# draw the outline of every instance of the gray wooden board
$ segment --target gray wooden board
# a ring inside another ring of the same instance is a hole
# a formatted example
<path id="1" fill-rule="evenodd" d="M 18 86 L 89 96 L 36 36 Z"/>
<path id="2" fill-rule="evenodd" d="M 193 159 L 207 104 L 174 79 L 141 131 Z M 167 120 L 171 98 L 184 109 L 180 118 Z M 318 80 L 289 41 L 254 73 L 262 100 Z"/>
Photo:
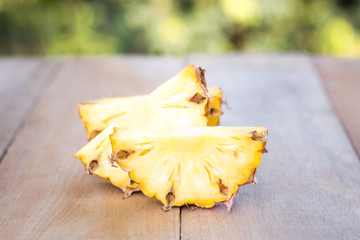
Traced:
<path id="1" fill-rule="evenodd" d="M 358 156 L 360 156 L 360 109 L 359 105 L 360 101 L 360 59 L 345 59 L 325 57 L 318 57 L 313 57 L 314 64 L 316 67 L 333 104 L 352 142 L 355 149 L 357 150 Z"/>
<path id="2" fill-rule="evenodd" d="M 161 239 L 179 239 L 180 227 L 179 207 L 164 213 L 159 202 L 137 193 L 127 200 L 122 199 L 122 191 L 111 185 L 108 181 L 95 176 L 86 176 L 82 163 L 73 157 L 73 153 L 87 142 L 84 126 L 78 118 L 77 107 L 79 102 L 110 96 L 126 96 L 149 93 L 160 84 L 182 69 L 181 60 L 170 58 L 127 57 L 100 59 L 74 59 L 66 62 L 27 118 L 23 126 L 0 166 L 0 239 Z"/>
<path id="3" fill-rule="evenodd" d="M 73 159 L 72 154 L 86 142 L 86 135 L 82 124 L 78 119 L 76 106 L 80 102 L 108 96 L 121 96 L 147 93 L 185 66 L 179 60 L 170 58 L 130 57 L 68 60 L 45 91 L 24 124 L 0 167 L 0 239 L 161 239 L 179 239 L 193 239 L 356 239 L 360 237 L 360 170 L 358 160 L 327 98 L 308 58 L 304 56 L 223 55 L 214 57 L 204 56 L 192 56 L 191 61 L 197 61 L 207 69 L 208 86 L 221 85 L 231 108 L 223 111 L 222 125 L 236 126 L 263 125 L 269 127 L 268 154 L 263 157 L 262 165 L 258 170 L 259 185 L 243 187 L 237 196 L 231 213 L 227 213 L 225 207 L 219 204 L 214 209 L 198 209 L 194 211 L 183 207 L 179 216 L 179 207 L 164 213 L 159 202 L 137 193 L 126 201 L 121 199 L 122 193 L 105 180 L 84 174 L 82 165 L 79 160 Z"/>
<path id="4" fill-rule="evenodd" d="M 6 153 L 7 148 L 15 137 L 17 132 L 28 112 L 48 82 L 51 81 L 51 77 L 57 67 L 61 64 L 61 60 L 49 59 L 42 59 L 6 58 L 0 58 L 0 113 L 1 117 L 0 124 L 0 161 Z"/>
<path id="5" fill-rule="evenodd" d="M 207 69 L 206 75 L 209 86 L 220 85 L 231 109 L 226 109 L 221 121 L 221 125 L 236 126 L 266 126 L 269 130 L 268 147 L 269 153 L 263 156 L 261 165 L 258 169 L 258 185 L 248 185 L 241 188 L 236 198 L 231 213 L 227 212 L 225 206 L 221 204 L 212 209 L 198 209 L 194 211 L 183 206 L 181 210 L 181 239 L 360 239 L 360 164 L 340 123 L 332 108 L 309 58 L 301 55 L 233 55 L 210 56 L 195 55 L 190 58 L 190 62 L 198 62 Z"/>

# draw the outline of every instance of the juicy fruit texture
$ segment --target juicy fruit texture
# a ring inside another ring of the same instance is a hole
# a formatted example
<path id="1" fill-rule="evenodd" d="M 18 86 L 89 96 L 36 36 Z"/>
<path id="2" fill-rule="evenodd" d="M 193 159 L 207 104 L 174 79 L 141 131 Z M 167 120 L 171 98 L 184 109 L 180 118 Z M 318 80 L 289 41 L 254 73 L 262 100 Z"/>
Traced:
<path id="1" fill-rule="evenodd" d="M 267 129 L 262 127 L 237 128 L 223 127 L 206 127 L 218 125 L 222 111 L 221 107 L 223 94 L 220 88 L 214 88 L 207 90 L 204 74 L 205 70 L 195 64 L 189 66 L 174 77 L 160 86 L 147 96 L 141 96 L 104 99 L 81 104 L 79 108 L 80 117 L 84 123 L 90 142 L 76 153 L 75 157 L 82 161 L 88 174 L 93 174 L 110 180 L 112 184 L 122 189 L 125 193 L 124 198 L 130 196 L 132 192 L 141 190 L 146 196 L 158 198 L 164 205 L 164 209 L 169 210 L 172 206 L 192 205 L 209 208 L 217 202 L 224 202 L 230 211 L 233 200 L 240 186 L 251 183 L 256 183 L 255 170 L 259 166 L 262 153 L 266 152 Z"/>
<path id="2" fill-rule="evenodd" d="M 132 127 L 147 126 L 159 127 L 166 126 L 206 126 L 208 121 L 207 115 L 209 111 L 210 97 L 207 89 L 203 70 L 199 66 L 194 64 L 187 67 L 181 72 L 154 90 L 150 95 L 146 96 L 122 98 L 114 101 L 110 99 L 101 100 L 79 105 L 80 118 L 84 121 L 89 140 L 95 136 L 111 124 L 115 124 L 118 126 L 130 128 Z"/>
<path id="3" fill-rule="evenodd" d="M 84 123 L 89 139 L 93 138 L 107 127 L 111 125 L 115 120 L 123 115 L 128 112 L 136 106 L 140 104 L 144 101 L 146 101 L 146 96 L 137 96 L 133 97 L 110 98 L 92 101 L 91 102 L 81 103 L 78 107 L 80 118 Z"/>
<path id="4" fill-rule="evenodd" d="M 219 122 L 220 117 L 222 114 L 223 113 L 221 107 L 223 100 L 222 101 L 223 93 L 221 89 L 222 88 L 216 87 L 218 88 L 211 88 L 209 89 L 209 93 L 212 99 L 210 105 L 210 107 L 208 115 L 208 121 L 207 125 L 210 126 L 217 126 Z"/>
<path id="5" fill-rule="evenodd" d="M 130 111 L 137 106 L 143 104 L 141 103 L 148 100 L 147 96 L 136 96 L 134 97 L 128 97 L 110 98 L 98 100 L 80 104 L 79 107 L 79 111 L 80 117 L 85 124 L 89 139 L 93 138 L 107 127 L 112 123 L 116 123 L 116 121 Z M 221 107 L 223 94 L 221 88 L 209 88 L 209 94 L 211 98 L 208 114 L 208 119 L 207 126 L 214 126 L 218 125 L 219 119 L 222 113 Z M 126 127 L 130 125 L 125 124 Z"/>
<path id="6" fill-rule="evenodd" d="M 259 166 L 262 153 L 266 151 L 265 146 L 267 138 L 267 129 L 262 127 L 239 128 L 221 127 L 160 128 L 141 128 L 129 129 L 115 128 L 113 133 L 110 137 L 113 155 L 113 160 L 129 173 L 132 180 L 138 183 L 142 192 L 149 197 L 155 197 L 164 204 L 164 209 L 167 210 L 174 206 L 194 204 L 201 207 L 211 208 L 216 202 L 224 202 L 230 208 L 239 186 L 255 181 L 255 169 Z"/>
<path id="7" fill-rule="evenodd" d="M 131 181 L 127 173 L 120 168 L 116 163 L 111 162 L 111 149 L 109 137 L 113 130 L 114 126 L 125 128 L 148 126 L 206 126 L 207 122 L 208 105 L 211 98 L 207 91 L 202 69 L 198 65 L 193 65 L 186 68 L 176 76 L 159 87 L 148 96 L 127 97 L 116 99 L 107 99 L 80 105 L 79 109 L 80 115 L 85 124 L 88 136 L 92 140 L 83 148 L 76 153 L 75 157 L 81 159 L 85 166 L 87 173 L 97 175 L 103 178 L 110 180 L 112 184 L 122 189 L 125 193 L 125 197 L 129 196 L 132 192 L 138 190 L 138 185 Z M 222 104 L 218 100 L 216 104 Z M 216 94 L 220 90 L 215 90 Z"/>
<path id="8" fill-rule="evenodd" d="M 110 144 L 109 135 L 113 133 L 114 125 L 111 125 L 103 131 L 80 150 L 75 154 L 75 157 L 80 159 L 83 163 L 88 174 L 94 174 L 110 180 L 112 184 L 122 189 L 125 193 L 124 197 L 128 196 L 134 191 L 139 191 L 139 185 L 131 181 L 127 173 L 121 169 L 116 165 L 112 164 L 111 159 L 112 150 Z"/>

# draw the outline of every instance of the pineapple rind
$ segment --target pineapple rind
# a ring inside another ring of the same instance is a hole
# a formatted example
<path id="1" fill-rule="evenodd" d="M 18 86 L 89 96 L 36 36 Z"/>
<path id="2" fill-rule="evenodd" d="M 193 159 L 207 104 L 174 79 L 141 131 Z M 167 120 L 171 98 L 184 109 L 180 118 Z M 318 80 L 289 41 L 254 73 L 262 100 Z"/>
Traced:
<path id="1" fill-rule="evenodd" d="M 194 204 L 201 207 L 211 208 L 216 202 L 223 202 L 232 198 L 238 192 L 238 187 L 248 181 L 254 169 L 259 166 L 263 148 L 265 147 L 267 134 L 266 128 L 260 127 L 255 128 L 205 127 L 196 127 L 192 128 L 148 128 L 126 129 L 116 128 L 110 138 L 114 158 L 120 166 L 128 170 L 131 178 L 140 185 L 140 189 L 146 196 L 158 198 L 165 206 L 181 206 L 185 204 Z M 127 159 L 117 159 L 115 154 L 122 150 L 131 152 Z M 174 202 L 169 203 L 166 196 L 172 192 L 175 196 Z M 253 131 L 261 134 L 261 139 L 253 139 Z"/>

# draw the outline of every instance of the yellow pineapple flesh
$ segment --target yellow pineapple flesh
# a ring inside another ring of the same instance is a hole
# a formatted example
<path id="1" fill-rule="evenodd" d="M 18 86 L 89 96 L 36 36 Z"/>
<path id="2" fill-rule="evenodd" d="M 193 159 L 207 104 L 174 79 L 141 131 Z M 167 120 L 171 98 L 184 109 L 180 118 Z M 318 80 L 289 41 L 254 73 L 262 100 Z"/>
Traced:
<path id="1" fill-rule="evenodd" d="M 109 135 L 112 133 L 114 126 L 125 128 L 148 126 L 156 127 L 177 126 L 206 126 L 208 121 L 207 117 L 208 113 L 210 97 L 206 88 L 206 84 L 204 76 L 204 71 L 197 65 L 190 65 L 177 75 L 159 87 L 148 96 L 122 98 L 118 102 L 111 99 L 84 105 L 80 105 L 79 109 L 81 118 L 84 120 L 88 136 L 93 139 L 83 148 L 76 153 L 75 157 L 81 159 L 85 166 L 87 172 L 110 180 L 112 184 L 122 189 L 125 193 L 125 197 L 130 195 L 132 191 L 138 190 L 138 186 L 130 181 L 127 173 L 121 169 L 119 165 L 110 161 L 111 148 L 109 139 Z"/>
<path id="2" fill-rule="evenodd" d="M 125 193 L 124 198 L 130 196 L 133 191 L 139 191 L 139 185 L 131 181 L 127 173 L 123 170 L 116 164 L 112 164 L 111 159 L 112 150 L 110 144 L 109 135 L 113 133 L 114 125 L 111 125 L 103 131 L 93 139 L 91 141 L 75 154 L 75 157 L 80 159 L 85 166 L 86 171 L 89 175 L 94 174 L 106 179 L 109 179 L 112 184 L 122 189 Z"/>
<path id="3" fill-rule="evenodd" d="M 223 114 L 221 107 L 221 106 L 223 102 L 222 98 L 223 96 L 223 91 L 221 90 L 222 89 L 218 87 L 216 88 L 209 88 L 209 93 L 211 97 L 210 109 L 209 110 L 208 117 L 208 121 L 207 125 L 210 126 L 217 126 L 219 123 L 220 116 Z"/>
<path id="4" fill-rule="evenodd" d="M 89 139 L 93 138 L 107 127 L 112 123 L 116 123 L 117 119 L 128 113 L 131 109 L 135 109 L 137 105 L 142 105 L 142 101 L 143 102 L 148 100 L 147 96 L 136 96 L 130 97 L 109 98 L 97 100 L 80 104 L 79 107 L 79 114 L 81 119 L 85 124 Z M 210 104 L 208 114 L 208 119 L 207 126 L 214 126 L 218 125 L 219 119 L 222 113 L 221 107 L 223 94 L 221 89 L 217 87 L 218 88 L 209 88 Z"/>
<path id="5" fill-rule="evenodd" d="M 78 107 L 80 119 L 84 122 L 85 126 L 88 136 L 89 140 L 93 138 L 119 118 L 126 113 L 134 109 L 143 102 L 147 100 L 146 96 L 136 96 L 132 97 L 110 98 L 81 103 Z"/>
<path id="6" fill-rule="evenodd" d="M 139 184 L 141 190 L 147 197 L 155 197 L 164 204 L 164 209 L 167 210 L 174 206 L 188 205 L 193 204 L 200 207 L 210 208 L 217 202 L 223 202 L 230 208 L 239 186 L 255 181 L 255 168 L 259 166 L 262 153 L 266 151 L 265 146 L 267 138 L 267 129 L 263 127 L 235 128 L 227 127 L 153 128 L 155 127 L 129 129 L 115 128 L 110 138 L 112 149 L 112 162 L 116 163 L 128 172 L 132 180 Z"/>
<path id="7" fill-rule="evenodd" d="M 208 121 L 209 104 L 211 99 L 207 90 L 204 75 L 204 70 L 196 64 L 188 66 L 181 72 L 160 86 L 147 96 L 129 97 L 116 100 L 109 99 L 101 100 L 80 104 L 79 109 L 80 118 L 84 121 L 86 130 L 90 139 L 98 134 L 108 126 L 113 123 L 123 127 L 156 126 L 206 126 Z"/>

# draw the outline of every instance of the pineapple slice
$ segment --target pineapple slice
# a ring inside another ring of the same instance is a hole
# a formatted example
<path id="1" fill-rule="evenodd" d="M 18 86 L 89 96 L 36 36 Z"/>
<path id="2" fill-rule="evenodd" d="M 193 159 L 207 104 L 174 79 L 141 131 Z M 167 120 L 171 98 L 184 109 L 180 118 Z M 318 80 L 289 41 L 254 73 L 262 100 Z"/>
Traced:
<path id="1" fill-rule="evenodd" d="M 136 96 L 132 97 L 128 97 L 110 98 L 92 101 L 91 102 L 81 103 L 79 106 L 79 114 L 81 119 L 85 124 L 89 139 L 93 138 L 107 127 L 112 123 L 117 121 L 117 119 L 129 112 L 134 106 L 141 105 L 142 102 L 147 101 L 147 96 Z M 217 87 L 217 88 L 209 88 L 209 94 L 211 97 L 210 108 L 208 112 L 208 126 L 214 126 L 218 125 L 219 119 L 222 113 L 221 107 L 223 94 L 221 89 Z"/>
<path id="2" fill-rule="evenodd" d="M 128 172 L 131 179 L 137 183 L 144 194 L 149 197 L 155 197 L 164 204 L 164 209 L 168 210 L 173 206 L 179 206 L 193 204 L 200 207 L 211 208 L 217 202 L 225 202 L 229 211 L 239 186 L 255 181 L 255 172 L 260 163 L 262 153 L 266 152 L 265 147 L 267 136 L 267 129 L 263 127 L 235 128 L 231 127 L 191 127 L 189 128 L 143 128 L 129 129 L 115 128 L 110 138 L 113 153 L 112 162 L 116 163 Z"/>
<path id="3" fill-rule="evenodd" d="M 148 96 L 131 98 L 133 97 L 124 98 L 120 101 L 116 102 L 110 99 L 100 104 L 94 104 L 94 108 L 88 108 L 80 110 L 80 115 L 82 119 L 86 119 L 85 124 L 88 135 L 91 138 L 96 135 L 89 143 L 75 154 L 75 157 L 80 159 L 84 164 L 87 173 L 97 175 L 105 179 L 109 179 L 112 184 L 122 189 L 125 193 L 124 197 L 129 196 L 132 192 L 137 190 L 138 186 L 130 181 L 127 173 L 120 168 L 116 163 L 110 163 L 109 158 L 111 151 L 109 136 L 112 132 L 114 126 L 125 128 L 148 126 L 206 126 L 210 97 L 206 88 L 206 83 L 204 77 L 204 71 L 196 64 L 186 68 L 177 75 L 159 87 Z M 113 114 L 114 107 L 120 110 Z"/>
<path id="4" fill-rule="evenodd" d="M 210 97 L 206 85 L 204 74 L 204 70 L 196 64 L 194 64 L 187 67 L 177 75 L 160 86 L 147 96 L 142 96 L 122 98 L 116 100 L 108 99 L 80 104 L 79 109 L 80 118 L 84 121 L 89 140 L 94 137 L 112 123 L 122 127 L 157 126 L 206 126 L 208 121 L 207 116 L 209 111 Z"/>

